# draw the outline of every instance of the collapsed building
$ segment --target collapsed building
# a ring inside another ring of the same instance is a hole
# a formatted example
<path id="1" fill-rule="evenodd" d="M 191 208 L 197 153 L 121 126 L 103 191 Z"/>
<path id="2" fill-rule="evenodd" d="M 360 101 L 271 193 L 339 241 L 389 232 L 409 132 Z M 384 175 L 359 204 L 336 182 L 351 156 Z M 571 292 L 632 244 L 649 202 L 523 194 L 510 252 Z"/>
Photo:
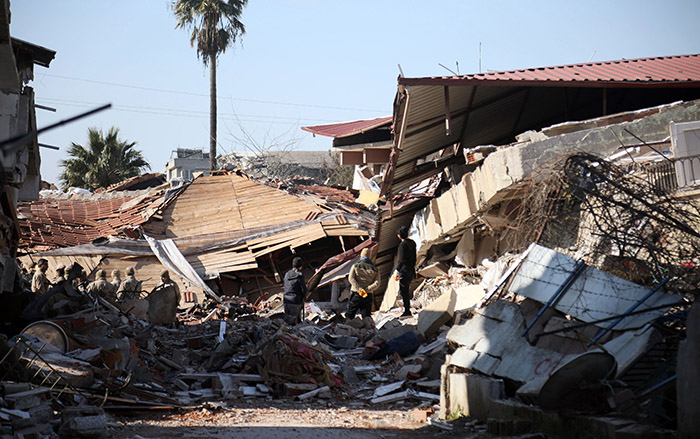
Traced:
<path id="1" fill-rule="evenodd" d="M 339 197 L 316 195 L 314 186 L 301 186 L 296 189 L 304 193 L 294 194 L 259 183 L 240 173 L 222 172 L 195 178 L 190 184 L 173 190 L 166 185 L 140 191 L 112 191 L 80 196 L 45 198 L 19 205 L 21 248 L 33 251 L 22 258 L 27 260 L 48 259 L 50 267 L 78 262 L 92 275 L 98 269 L 123 271 L 131 265 L 143 281 L 143 290 L 150 290 L 159 283 L 159 273 L 163 266 L 173 269 L 179 283 L 202 299 L 207 293 L 210 297 L 229 296 L 242 297 L 252 302 L 281 292 L 280 280 L 295 255 L 302 256 L 309 268 L 319 266 L 332 256 L 352 248 L 372 236 L 374 218 L 363 206 L 343 202 Z M 180 253 L 185 261 L 177 264 L 155 246 L 157 242 L 167 242 L 174 253 Z"/>
<path id="2" fill-rule="evenodd" d="M 394 147 L 382 190 L 389 202 L 424 179 L 444 173 L 444 181 L 426 205 L 403 220 L 411 225 L 411 236 L 419 248 L 415 298 L 430 297 L 418 320 L 417 329 L 436 334 L 442 324 L 454 324 L 442 335 L 453 350 L 443 366 L 441 410 L 443 418 L 462 414 L 494 422 L 494 432 L 514 433 L 520 419 L 555 433 L 587 429 L 601 436 L 658 434 L 659 427 L 688 431 L 695 405 L 680 395 L 695 378 L 677 359 L 687 313 L 696 293 L 697 241 L 697 131 L 700 118 L 698 55 L 689 55 L 438 78 L 400 78 L 394 117 Z M 397 299 L 396 286 L 388 285 L 380 310 L 392 309 Z M 615 414 L 625 419 L 604 420 L 600 414 Z M 646 426 L 635 423 L 644 415 Z"/>
<path id="3" fill-rule="evenodd" d="M 400 78 L 393 118 L 308 128 L 312 132 L 332 137 L 344 160 L 361 167 L 354 191 L 285 181 L 272 188 L 240 172 L 212 172 L 174 189 L 165 185 L 124 192 L 124 184 L 93 195 L 51 196 L 19 204 L 17 225 L 25 260 L 48 259 L 50 267 L 77 262 L 91 274 L 134 266 L 146 291 L 156 286 L 163 265 L 188 292 L 178 329 L 150 323 L 131 309 L 98 302 L 27 328 L 12 343 L 24 352 L 8 364 L 26 366 L 42 382 L 26 386 L 5 383 L 3 396 L 17 412 L 0 410 L 0 417 L 20 431 L 29 418 L 51 418 L 36 407 L 72 394 L 110 410 L 180 407 L 215 398 L 230 400 L 242 397 L 352 397 L 370 404 L 439 403 L 442 420 L 466 415 L 486 422 L 491 433 L 516 434 L 533 428 L 554 434 L 584 430 L 605 437 L 663 436 L 676 427 L 683 434 L 693 422 L 690 397 L 681 391 L 694 376 L 681 359 L 697 354 L 680 347 L 697 283 L 696 180 L 700 107 L 700 55 L 692 55 L 584 64 L 441 78 Z M 338 307 L 349 269 L 363 247 L 372 248 L 383 281 L 372 328 L 329 312 Z M 305 324 L 289 329 L 278 320 L 281 277 L 295 255 L 305 259 L 315 302 L 307 304 Z M 417 278 L 412 287 L 417 318 L 398 320 L 397 286 L 392 279 L 398 227 L 406 225 L 418 247 Z M 82 407 L 62 421 L 67 431 L 91 420 L 105 428 L 102 409 Z M 18 315 L 7 295 L 3 294 L 3 312 Z M 27 370 L 20 366 L 13 377 L 25 384 Z"/>

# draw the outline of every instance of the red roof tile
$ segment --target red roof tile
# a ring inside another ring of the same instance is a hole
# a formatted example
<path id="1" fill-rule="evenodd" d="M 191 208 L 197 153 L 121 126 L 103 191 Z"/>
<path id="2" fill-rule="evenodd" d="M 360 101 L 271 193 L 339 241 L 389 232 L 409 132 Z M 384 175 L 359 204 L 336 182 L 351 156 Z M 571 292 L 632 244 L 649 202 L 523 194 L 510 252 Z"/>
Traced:
<path id="1" fill-rule="evenodd" d="M 361 120 L 331 124 L 303 127 L 300 129 L 316 134 L 336 138 L 340 138 L 362 133 L 391 123 L 393 117 L 389 116 L 367 120 Z"/>
<path id="2" fill-rule="evenodd" d="M 602 84 L 623 86 L 646 85 L 665 86 L 678 85 L 700 87 L 700 54 L 670 56 L 588 63 L 483 73 L 459 76 L 422 78 L 399 78 L 399 83 L 409 85 L 434 84 L 439 83 L 473 85 L 512 85 L 513 83 L 545 86 L 556 85 L 572 85 L 581 86 L 586 84 L 597 86 Z"/>
<path id="3" fill-rule="evenodd" d="M 134 196 L 95 200 L 65 199 L 41 199 L 37 201 L 17 203 L 18 221 L 21 231 L 20 248 L 33 248 L 39 250 L 90 243 L 96 238 L 119 234 L 123 228 L 143 224 L 148 218 L 144 213 L 145 209 L 160 202 L 161 194 L 154 194 L 144 197 L 134 205 L 122 210 L 120 208 L 137 197 Z"/>

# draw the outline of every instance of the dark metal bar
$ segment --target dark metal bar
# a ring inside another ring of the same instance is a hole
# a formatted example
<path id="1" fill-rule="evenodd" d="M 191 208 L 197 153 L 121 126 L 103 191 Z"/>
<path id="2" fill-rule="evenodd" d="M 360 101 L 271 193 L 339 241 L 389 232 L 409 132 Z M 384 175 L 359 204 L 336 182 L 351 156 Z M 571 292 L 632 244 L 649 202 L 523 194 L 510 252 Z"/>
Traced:
<path id="1" fill-rule="evenodd" d="M 104 110 L 110 108 L 112 104 L 107 104 L 100 107 L 88 111 L 40 129 L 31 131 L 28 133 L 16 136 L 6 140 L 0 141 L 0 149 L 5 155 L 21 147 L 33 137 L 47 131 L 75 121 L 91 115 Z"/>
<path id="2" fill-rule="evenodd" d="M 559 299 L 562 294 L 566 292 L 573 282 L 578 276 L 586 265 L 583 261 L 578 261 L 572 272 L 568 277 L 564 283 L 557 290 L 547 303 L 543 305 L 536 316 L 524 330 L 521 334 L 522 337 L 526 336 L 529 331 L 539 319 L 545 311 L 548 308 L 557 300 Z"/>
<path id="3" fill-rule="evenodd" d="M 54 150 L 59 150 L 60 148 L 56 146 L 46 144 L 42 143 L 38 143 L 38 146 Z"/>
<path id="4" fill-rule="evenodd" d="M 643 297 L 633 305 L 623 314 L 615 320 L 605 329 L 597 334 L 593 339 L 594 342 L 596 342 L 611 330 L 625 318 L 628 314 L 632 312 L 646 301 L 650 297 L 654 294 L 667 283 L 670 279 L 670 277 L 667 277 L 659 283 L 656 287 L 651 290 Z"/>
<path id="5" fill-rule="evenodd" d="M 621 317 L 624 318 L 635 315 L 641 314 L 666 308 L 687 306 L 692 305 L 689 303 L 681 303 L 683 304 L 669 305 L 662 305 L 644 309 L 642 310 L 637 310 L 627 314 L 617 315 L 589 322 L 585 322 L 550 331 L 544 332 L 536 336 L 541 337 L 574 330 L 581 328 L 616 319 Z"/>
<path id="6" fill-rule="evenodd" d="M 666 156 L 655 148 L 633 133 L 626 128 L 624 128 L 624 131 L 631 135 L 641 142 L 646 146 L 670 162 L 673 162 L 670 158 Z"/>

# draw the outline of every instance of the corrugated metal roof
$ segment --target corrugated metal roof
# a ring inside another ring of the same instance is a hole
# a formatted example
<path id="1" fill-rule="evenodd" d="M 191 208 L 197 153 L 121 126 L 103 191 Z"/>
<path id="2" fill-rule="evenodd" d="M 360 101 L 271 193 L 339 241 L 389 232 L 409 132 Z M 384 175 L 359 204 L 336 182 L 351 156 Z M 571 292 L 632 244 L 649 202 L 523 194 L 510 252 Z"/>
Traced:
<path id="1" fill-rule="evenodd" d="M 457 144 L 466 147 L 490 144 L 500 145 L 512 142 L 517 134 L 568 121 L 582 120 L 684 100 L 700 99 L 700 54 L 581 64 L 449 77 L 417 78 L 400 78 L 394 116 L 395 144 L 393 169 L 385 174 L 383 192 L 396 194 L 427 177 L 420 170 L 429 168 L 421 164 L 429 155 Z M 449 119 L 449 131 L 446 123 Z"/>
<path id="2" fill-rule="evenodd" d="M 393 117 L 389 116 L 390 117 L 384 117 L 366 120 L 361 120 L 323 125 L 303 127 L 301 129 L 311 133 L 336 138 L 347 137 L 365 132 L 391 123 Z"/>
<path id="3" fill-rule="evenodd" d="M 447 85 L 511 85 L 515 83 L 523 85 L 542 86 L 571 85 L 584 86 L 590 82 L 592 87 L 604 84 L 609 86 L 656 85 L 670 85 L 689 86 L 688 83 L 696 83 L 692 86 L 700 86 L 700 54 L 669 56 L 565 65 L 483 73 L 448 77 L 400 78 L 398 83 L 406 85 L 438 84 Z"/>

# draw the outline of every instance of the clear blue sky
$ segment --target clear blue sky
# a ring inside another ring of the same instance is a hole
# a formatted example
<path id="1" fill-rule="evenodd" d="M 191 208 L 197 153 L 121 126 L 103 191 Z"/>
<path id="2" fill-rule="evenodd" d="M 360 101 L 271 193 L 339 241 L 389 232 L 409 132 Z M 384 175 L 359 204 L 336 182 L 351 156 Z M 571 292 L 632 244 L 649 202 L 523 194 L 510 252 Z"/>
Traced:
<path id="1" fill-rule="evenodd" d="M 241 137 L 239 124 L 261 144 L 272 138 L 300 138 L 298 149 L 329 149 L 331 138 L 313 137 L 298 127 L 391 115 L 399 63 L 407 77 L 449 75 L 438 63 L 454 69 L 457 61 L 462 74 L 479 72 L 479 42 L 482 46 L 482 70 L 501 70 L 585 62 L 629 58 L 700 53 L 700 0 L 632 1 L 511 1 L 317 0 L 251 0 L 242 17 L 247 30 L 240 45 L 221 56 L 218 69 L 220 151 L 245 150 L 235 139 Z M 42 135 L 39 141 L 61 147 L 61 151 L 42 150 L 42 178 L 57 183 L 59 164 L 71 142 L 85 144 L 88 127 L 119 128 L 124 139 L 137 142 L 154 171 L 161 172 L 172 151 L 178 147 L 208 148 L 208 72 L 198 59 L 185 30 L 177 29 L 167 0 L 86 1 L 82 0 L 12 0 L 11 35 L 57 51 L 50 68 L 35 67 L 36 102 L 59 110 L 55 113 L 37 110 L 39 128 L 105 103 L 113 103 L 113 109 Z"/>

